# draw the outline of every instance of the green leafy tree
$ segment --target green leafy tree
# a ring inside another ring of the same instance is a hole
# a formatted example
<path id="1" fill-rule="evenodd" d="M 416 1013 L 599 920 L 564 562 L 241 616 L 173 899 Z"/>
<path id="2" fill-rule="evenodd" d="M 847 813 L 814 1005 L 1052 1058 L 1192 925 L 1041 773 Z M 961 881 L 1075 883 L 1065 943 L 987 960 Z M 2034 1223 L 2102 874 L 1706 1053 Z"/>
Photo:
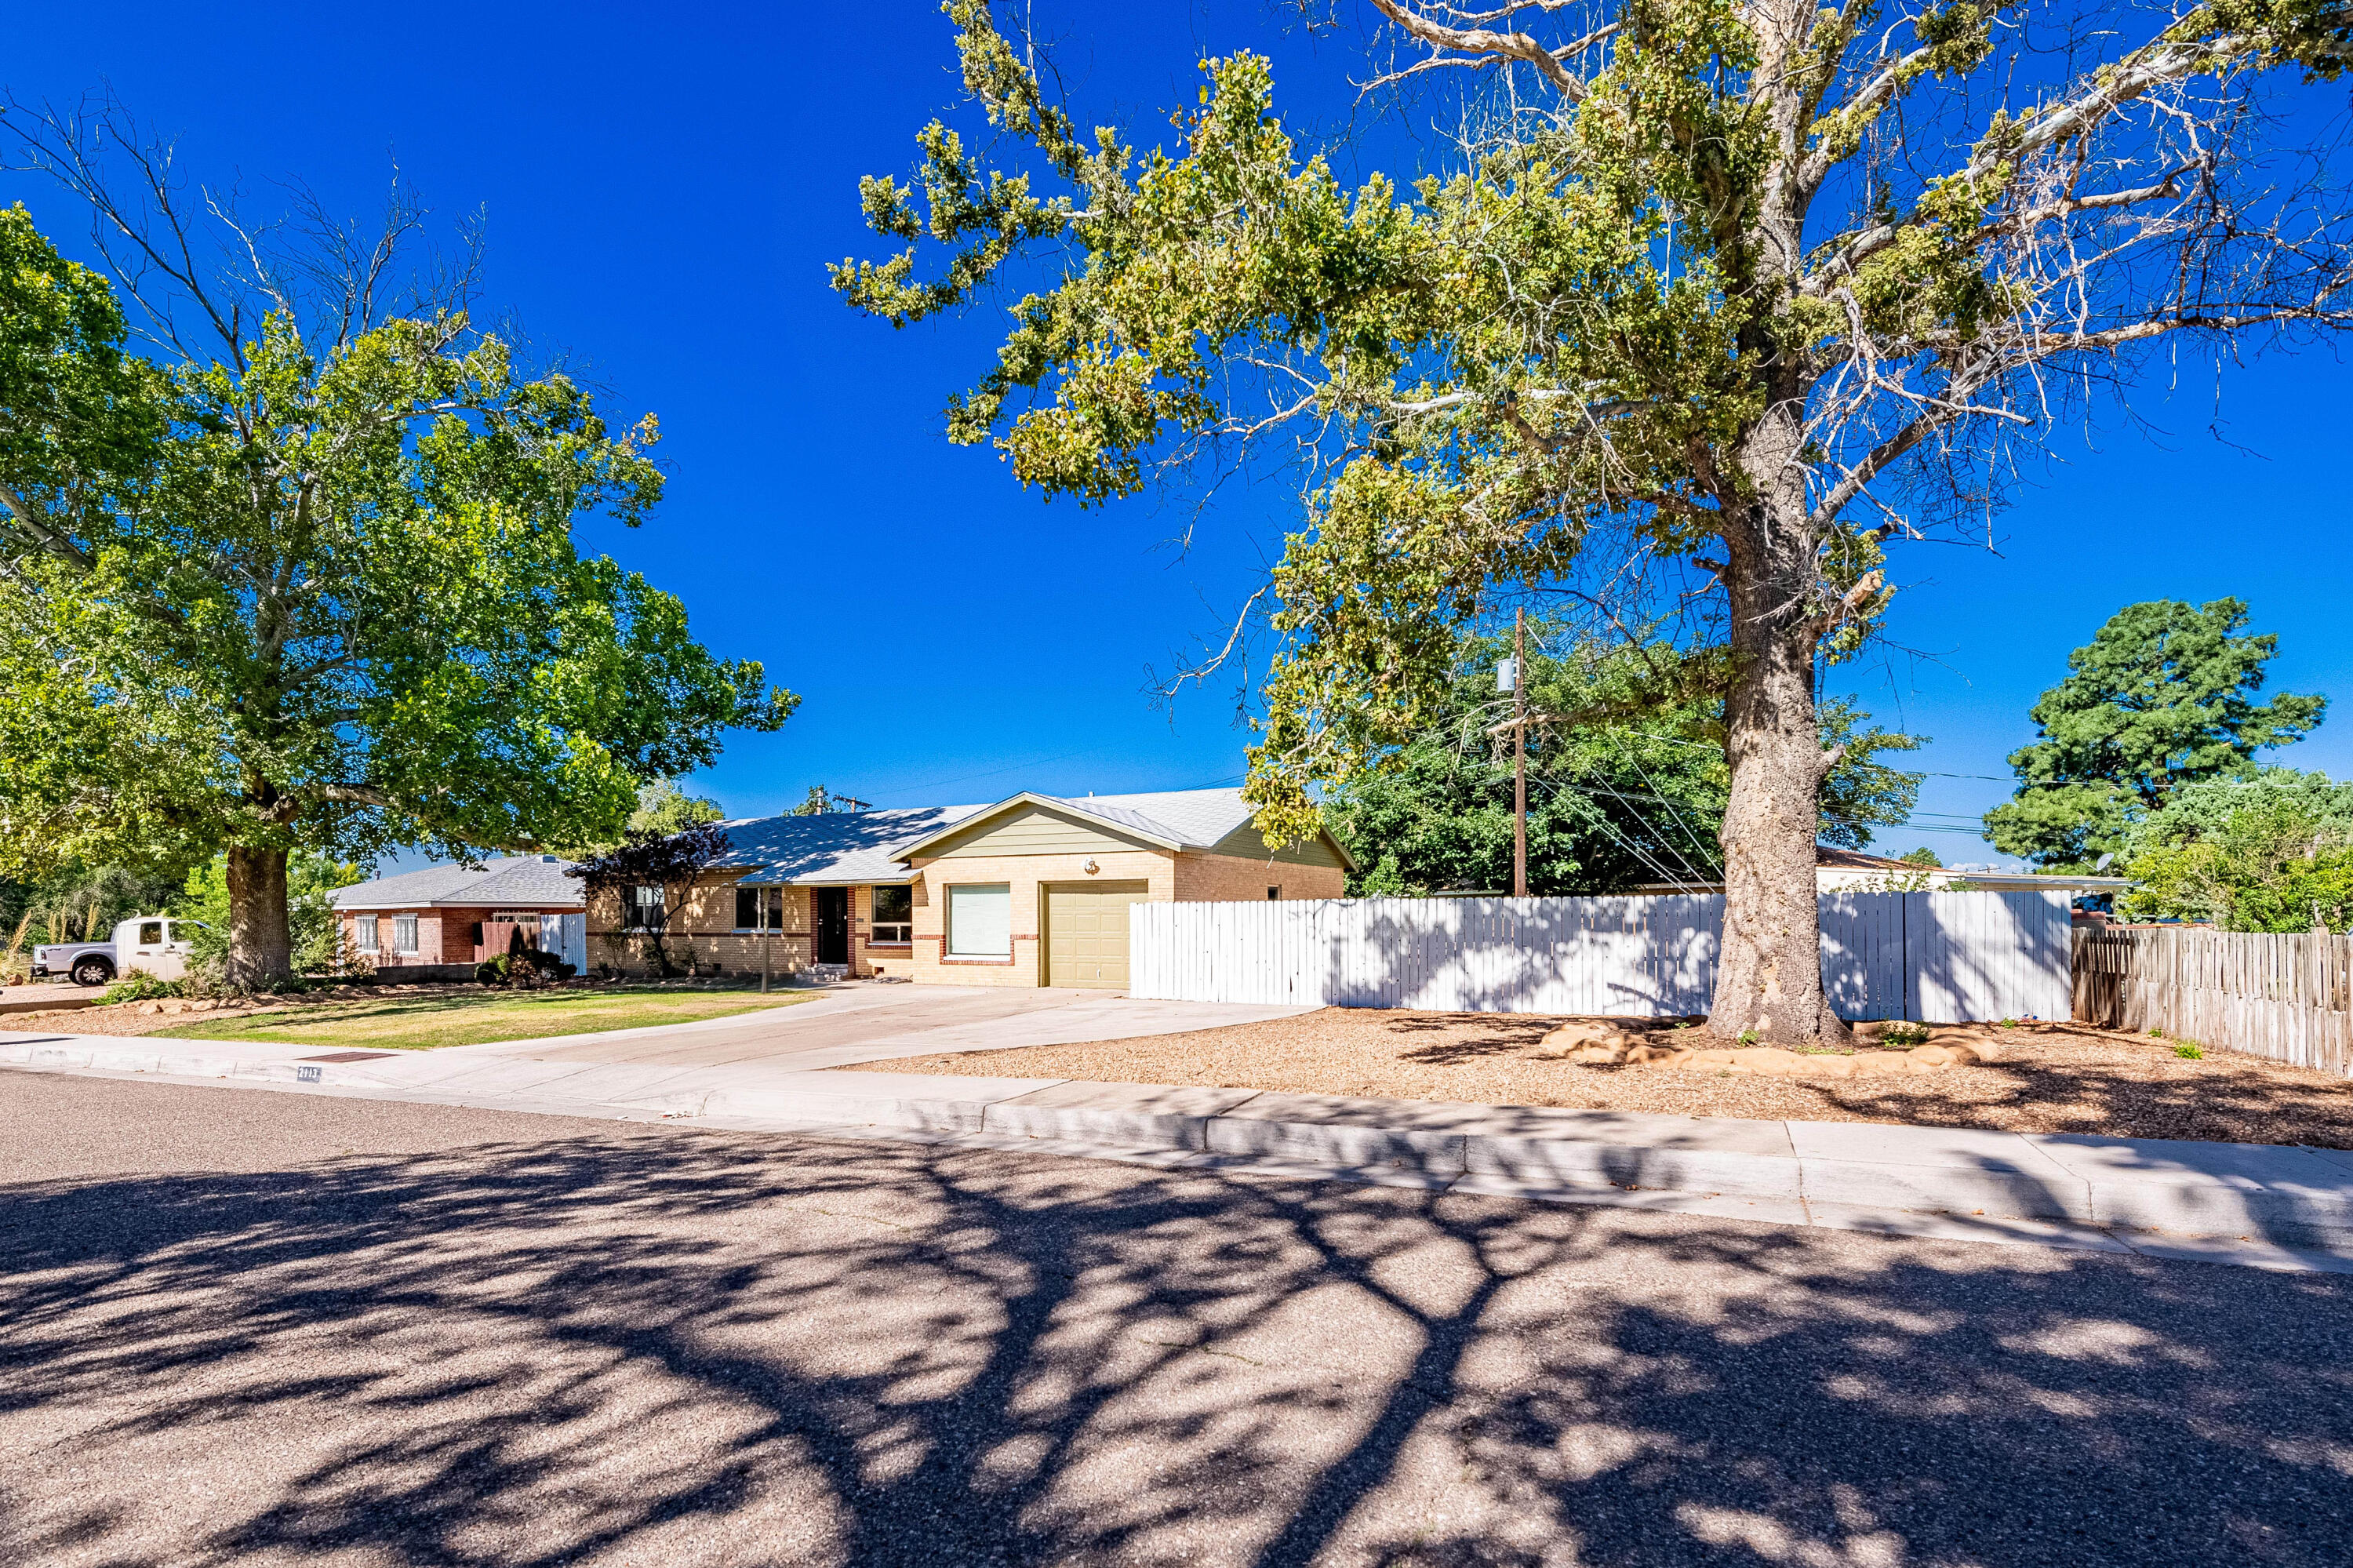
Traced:
<path id="1" fill-rule="evenodd" d="M 883 177 L 862 184 L 866 217 L 897 253 L 837 267 L 834 282 L 855 306 L 902 325 L 958 306 L 1000 281 L 1019 294 L 995 362 L 947 410 L 953 440 L 997 443 L 1018 481 L 1090 505 L 1138 492 L 1170 463 L 1300 452 L 1307 514 L 1273 573 L 1273 656 L 1249 789 L 1271 842 L 1313 827 L 1316 792 L 1399 750 L 1447 702 L 1458 630 L 1543 587 L 1586 594 L 1601 623 L 1651 624 L 1651 606 L 1685 606 L 1678 644 L 1724 661 L 1727 923 L 1712 1029 L 1778 1042 L 1843 1033 L 1820 989 L 1814 871 L 1819 787 L 1839 759 L 1820 744 L 1819 669 L 1869 636 L 1888 600 L 1883 548 L 1982 516 L 2017 454 L 2076 409 L 2069 389 L 2124 385 L 2139 355 L 2179 334 L 2245 343 L 2281 328 L 2345 325 L 2348 207 L 2338 190 L 2273 189 L 2244 92 L 2341 71 L 2349 36 L 2339 7 L 2300 0 L 2224 0 L 2149 16 L 2083 3 L 2024 16 L 1997 4 L 1910 10 L 1666 0 L 1493 8 L 1373 0 L 1385 24 L 1375 91 L 1460 93 L 1435 117 L 1463 131 L 1418 177 L 1343 180 L 1333 158 L 1278 117 L 1269 62 L 1247 52 L 1203 62 L 1207 84 L 1166 145 L 1135 145 L 1114 127 L 1085 132 L 983 0 L 949 0 L 965 87 L 994 139 L 986 159 L 944 122 L 919 133 L 921 193 Z"/>
<path id="2" fill-rule="evenodd" d="M 2258 768 L 2244 777 L 2226 777 L 2174 785 L 2161 805 L 2134 824 L 2127 842 L 2132 853 L 2219 837 L 2234 816 L 2244 810 L 2264 811 L 2306 823 L 2314 833 L 2353 842 L 2353 782 L 2339 782 L 2322 773 L 2276 766 Z"/>
<path id="3" fill-rule="evenodd" d="M 2251 776 L 2255 751 L 2300 740 L 2323 720 L 2327 697 L 2283 694 L 2259 704 L 2254 700 L 2278 639 L 2244 633 L 2249 613 L 2242 600 L 2224 598 L 2199 607 L 2170 599 L 2128 605 L 2113 616 L 2086 645 L 2069 655 L 2070 674 L 2030 709 L 2039 737 L 2010 757 L 2019 782 L 2014 800 L 1986 813 L 1986 832 L 1997 847 L 2048 866 L 2082 869 L 2102 853 L 2121 852 L 2134 821 L 2161 807 L 2182 784 Z"/>
<path id="4" fill-rule="evenodd" d="M 1548 721 L 1532 726 L 1529 751 L 1529 891 L 1535 895 L 1617 892 L 1646 885 L 1716 882 L 1722 876 L 1718 835 L 1729 789 L 1721 746 L 1723 699 L 1707 692 L 1711 674 L 1664 645 L 1613 649 L 1586 646 L 1559 660 L 1543 653 L 1533 639 L 1524 679 L 1531 713 Z M 1489 731 L 1510 715 L 1511 698 L 1496 695 L 1496 663 L 1510 652 L 1509 639 L 1466 637 L 1446 709 L 1425 733 L 1340 783 L 1324 803 L 1329 822 L 1364 863 L 1350 886 L 1358 895 L 1509 889 L 1513 876 L 1514 795 L 1512 754 Z M 1867 719 L 1842 698 L 1822 705 L 1823 744 L 1843 749 L 1820 800 L 1820 840 L 1853 848 L 1867 843 L 1876 827 L 1907 820 L 1920 780 L 1876 760 L 1880 753 L 1915 748 L 1917 739 L 1862 726 Z"/>
<path id="5" fill-rule="evenodd" d="M 663 778 L 639 789 L 638 802 L 628 821 L 627 828 L 666 834 L 674 833 L 692 826 L 723 820 L 726 813 L 715 800 L 685 792 L 673 780 Z"/>
<path id="6" fill-rule="evenodd" d="M 674 833 L 691 826 L 723 820 L 725 812 L 715 800 L 685 792 L 672 779 L 663 779 L 646 783 L 638 789 L 636 804 L 623 826 L 623 832 L 635 832 L 660 834 Z M 622 840 L 617 837 L 607 842 L 564 847 L 554 852 L 565 859 L 579 860 L 616 848 Z"/>
<path id="7" fill-rule="evenodd" d="M 340 921 L 330 897 L 335 889 L 358 884 L 369 874 L 362 867 L 311 851 L 298 851 L 290 855 L 287 873 L 288 916 L 292 968 L 301 974 L 332 973 L 340 969 L 343 959 Z M 200 969 L 225 974 L 229 959 L 232 909 L 227 855 L 222 853 L 188 874 L 173 912 L 196 925 L 190 946 L 190 962 Z"/>
<path id="8" fill-rule="evenodd" d="M 125 348 L 126 324 L 119 303 L 102 275 L 61 257 L 20 204 L 0 211 L 0 502 L 20 533 L 34 533 L 53 547 L 69 546 L 76 530 L 119 504 L 127 487 L 145 474 L 164 418 L 164 382 L 153 366 Z"/>
<path id="9" fill-rule="evenodd" d="M 807 816 L 830 813 L 834 808 L 832 799 L 828 789 L 823 785 L 813 785 L 809 789 L 803 801 L 793 809 L 790 814 Z"/>
<path id="10" fill-rule="evenodd" d="M 2348 909 L 2353 909 L 2353 834 L 2343 821 L 2324 820 L 2290 797 L 2276 795 L 2238 805 L 2220 823 L 2171 842 L 2145 843 L 2125 865 L 2137 885 L 2119 899 L 2119 911 L 2128 918 L 2210 921 L 2232 930 L 2288 933 L 2321 928 L 2347 931 Z"/>
<path id="11" fill-rule="evenodd" d="M 795 705 L 754 662 L 719 660 L 692 640 L 680 601 L 572 542 L 574 519 L 598 511 L 634 527 L 660 496 L 652 418 L 615 431 L 589 392 L 560 372 L 525 373 L 505 343 L 470 325 L 470 271 L 423 274 L 422 292 L 396 298 L 393 262 L 423 215 L 399 196 L 382 236 L 361 236 L 299 206 L 290 255 L 215 196 L 192 216 L 162 156 L 132 159 L 141 183 L 119 194 L 94 148 L 139 143 L 119 118 L 93 126 L 22 111 L 5 120 L 24 155 L 89 201 L 100 243 L 132 252 L 111 266 L 165 368 L 142 447 L 105 446 L 110 477 L 15 486 L 0 513 L 0 684 L 16 696 L 0 709 L 0 869 L 18 874 L 58 857 L 225 859 L 231 983 L 267 985 L 292 968 L 288 859 L 301 851 L 355 863 L 406 843 L 450 858 L 614 837 L 636 804 L 640 783 L 707 765 L 728 726 L 776 728 Z M 76 351 L 93 360 L 123 351 L 122 318 L 83 305 Z M 247 261 L 227 276 L 203 260 L 224 252 Z"/>
<path id="12" fill-rule="evenodd" d="M 1941 869 L 1944 863 L 1939 856 L 1933 849 L 1924 846 L 1905 853 L 1897 858 L 1906 863 L 1927 869 Z"/>

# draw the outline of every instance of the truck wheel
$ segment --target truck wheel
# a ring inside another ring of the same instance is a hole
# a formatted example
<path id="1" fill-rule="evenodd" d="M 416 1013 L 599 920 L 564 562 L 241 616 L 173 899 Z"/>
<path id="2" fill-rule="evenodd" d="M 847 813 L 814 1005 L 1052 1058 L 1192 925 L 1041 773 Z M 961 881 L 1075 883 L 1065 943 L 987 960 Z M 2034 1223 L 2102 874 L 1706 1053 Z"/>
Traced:
<path id="1" fill-rule="evenodd" d="M 84 987 L 94 987 L 107 983 L 114 975 L 113 966 L 108 959 L 96 955 L 90 955 L 76 960 L 69 970 L 72 982 Z"/>

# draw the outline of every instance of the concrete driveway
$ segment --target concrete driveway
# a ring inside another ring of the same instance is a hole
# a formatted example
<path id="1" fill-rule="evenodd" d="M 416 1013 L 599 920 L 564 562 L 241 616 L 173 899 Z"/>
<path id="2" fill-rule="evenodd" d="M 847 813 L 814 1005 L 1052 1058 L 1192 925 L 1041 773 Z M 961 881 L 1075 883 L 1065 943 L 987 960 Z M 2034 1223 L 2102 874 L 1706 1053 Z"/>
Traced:
<path id="1" fill-rule="evenodd" d="M 1130 1038 L 1219 1027 L 1293 1015 L 1313 1008 L 1144 1001 L 1091 991 L 857 983 L 829 990 L 813 1000 L 756 1014 L 686 1024 L 452 1048 L 433 1053 L 437 1059 L 471 1054 L 539 1062 L 677 1067 L 740 1067 L 771 1071 L 805 1071 L 905 1056 Z"/>

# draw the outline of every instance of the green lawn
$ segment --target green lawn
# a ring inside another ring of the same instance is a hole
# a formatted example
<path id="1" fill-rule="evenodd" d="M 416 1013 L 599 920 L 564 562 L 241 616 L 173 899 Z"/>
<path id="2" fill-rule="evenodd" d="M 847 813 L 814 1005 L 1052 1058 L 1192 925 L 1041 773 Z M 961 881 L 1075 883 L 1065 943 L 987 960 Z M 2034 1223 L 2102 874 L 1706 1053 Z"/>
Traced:
<path id="1" fill-rule="evenodd" d="M 234 1019 L 173 1024 L 169 1032 L 178 1037 L 345 1047 L 420 1049 L 685 1022 L 788 1005 L 809 999 L 809 993 L 712 992 L 617 987 L 608 990 L 519 993 L 495 991 L 294 1007 Z"/>

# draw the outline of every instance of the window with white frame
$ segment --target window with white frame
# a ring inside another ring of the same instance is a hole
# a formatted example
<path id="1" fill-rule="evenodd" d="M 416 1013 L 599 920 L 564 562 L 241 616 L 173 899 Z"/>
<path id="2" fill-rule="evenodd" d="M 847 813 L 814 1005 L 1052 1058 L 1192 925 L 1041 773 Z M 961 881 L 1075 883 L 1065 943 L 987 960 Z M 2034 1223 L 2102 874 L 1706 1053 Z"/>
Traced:
<path id="1" fill-rule="evenodd" d="M 663 890 L 659 885 L 639 885 L 623 889 L 622 921 L 624 929 L 650 929 L 661 924 L 661 913 L 665 902 Z"/>
<path id="2" fill-rule="evenodd" d="M 416 954 L 418 950 L 418 916 L 415 914 L 396 914 L 393 918 L 393 948 L 396 954 Z"/>
<path id="3" fill-rule="evenodd" d="M 379 916 L 373 915 L 356 916 L 353 922 L 354 938 L 358 951 L 372 954 L 380 951 Z"/>
<path id="4" fill-rule="evenodd" d="M 979 885 L 952 885 L 946 888 L 946 952 L 949 957 L 1005 959 L 1011 957 L 1010 884 Z"/>
<path id="5" fill-rule="evenodd" d="M 912 943 L 912 886 L 876 885 L 871 890 L 871 943 L 877 945 L 906 945 Z"/>

